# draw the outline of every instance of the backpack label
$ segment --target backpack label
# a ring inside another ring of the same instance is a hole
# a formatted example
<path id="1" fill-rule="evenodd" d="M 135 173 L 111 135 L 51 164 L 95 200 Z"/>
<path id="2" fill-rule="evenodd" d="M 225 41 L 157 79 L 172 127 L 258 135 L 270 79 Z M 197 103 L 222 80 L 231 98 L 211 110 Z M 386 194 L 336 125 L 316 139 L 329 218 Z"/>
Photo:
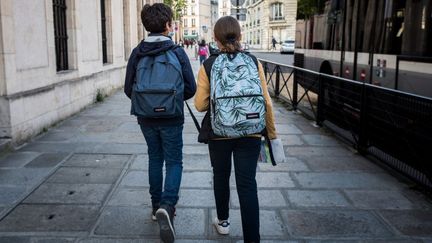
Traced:
<path id="1" fill-rule="evenodd" d="M 131 100 L 131 114 L 134 115 L 145 118 L 168 118 L 177 117 L 183 115 L 183 103 L 184 83 L 182 75 L 180 63 L 176 55 L 171 49 L 167 51 L 154 56 L 145 56 L 138 62 L 136 74 L 136 81 L 133 86 Z"/>
<path id="2" fill-rule="evenodd" d="M 246 119 L 257 119 L 261 116 L 260 115 L 259 113 L 249 113 L 251 114 L 246 114 Z"/>
<path id="3" fill-rule="evenodd" d="M 156 107 L 158 108 L 154 108 L 154 112 L 157 112 L 155 113 L 160 112 L 166 112 L 166 107 Z"/>
<path id="4" fill-rule="evenodd" d="M 211 91 L 210 95 L 211 105 L 211 124 L 214 133 L 219 136 L 235 138 L 260 133 L 265 129 L 266 120 L 265 122 L 266 104 L 258 72 L 258 68 L 252 58 L 243 53 L 239 53 L 233 57 L 230 57 L 226 54 L 222 54 L 217 57 L 211 69 L 210 82 Z"/>

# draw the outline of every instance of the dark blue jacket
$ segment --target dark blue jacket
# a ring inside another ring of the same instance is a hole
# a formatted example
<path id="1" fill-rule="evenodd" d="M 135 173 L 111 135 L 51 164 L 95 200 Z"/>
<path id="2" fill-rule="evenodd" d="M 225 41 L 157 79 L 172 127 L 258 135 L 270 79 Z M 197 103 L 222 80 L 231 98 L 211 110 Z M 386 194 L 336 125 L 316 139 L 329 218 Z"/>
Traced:
<path id="1" fill-rule="evenodd" d="M 137 47 L 132 51 L 127 65 L 124 89 L 125 94 L 131 99 L 132 88 L 135 81 L 136 71 L 137 64 L 141 58 L 147 55 L 153 55 L 166 50 L 173 48 L 175 44 L 170 38 L 160 34 L 150 34 L 149 37 L 139 43 Z M 192 98 L 196 91 L 196 84 L 192 69 L 188 57 L 183 48 L 177 46 L 174 51 L 182 67 L 182 73 L 184 81 L 184 100 Z M 146 126 L 167 126 L 180 125 L 184 123 L 184 116 L 173 118 L 146 118 L 138 117 L 139 124 Z"/>

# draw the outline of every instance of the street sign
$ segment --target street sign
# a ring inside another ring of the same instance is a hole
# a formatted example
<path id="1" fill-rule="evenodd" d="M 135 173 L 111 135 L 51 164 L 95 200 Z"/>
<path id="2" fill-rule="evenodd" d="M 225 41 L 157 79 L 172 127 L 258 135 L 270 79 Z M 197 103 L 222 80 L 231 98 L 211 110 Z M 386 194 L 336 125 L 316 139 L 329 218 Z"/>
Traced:
<path id="1" fill-rule="evenodd" d="M 235 18 L 239 21 L 246 21 L 246 14 L 237 14 L 235 13 L 230 15 Z"/>
<path id="2" fill-rule="evenodd" d="M 231 15 L 236 15 L 238 13 L 243 15 L 247 13 L 247 9 L 245 8 L 237 8 L 239 9 L 235 8 L 231 8 Z"/>
<path id="3" fill-rule="evenodd" d="M 231 0 L 231 4 L 234 6 L 240 6 L 244 4 L 245 0 Z"/>

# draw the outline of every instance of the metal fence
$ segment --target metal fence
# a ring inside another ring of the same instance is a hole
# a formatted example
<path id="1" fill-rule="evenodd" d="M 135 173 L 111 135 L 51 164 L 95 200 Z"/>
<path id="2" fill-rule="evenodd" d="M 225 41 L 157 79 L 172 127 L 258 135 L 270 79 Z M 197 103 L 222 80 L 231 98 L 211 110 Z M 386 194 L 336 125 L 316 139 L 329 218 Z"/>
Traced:
<path id="1" fill-rule="evenodd" d="M 432 139 L 432 99 L 364 83 L 324 74 L 301 68 L 260 59 L 263 66 L 270 93 L 276 97 L 288 102 L 293 110 L 299 110 L 310 118 L 316 121 L 317 125 L 324 125 L 349 141 L 360 153 L 372 155 L 427 187 L 432 188 L 432 155 L 431 151 Z"/>

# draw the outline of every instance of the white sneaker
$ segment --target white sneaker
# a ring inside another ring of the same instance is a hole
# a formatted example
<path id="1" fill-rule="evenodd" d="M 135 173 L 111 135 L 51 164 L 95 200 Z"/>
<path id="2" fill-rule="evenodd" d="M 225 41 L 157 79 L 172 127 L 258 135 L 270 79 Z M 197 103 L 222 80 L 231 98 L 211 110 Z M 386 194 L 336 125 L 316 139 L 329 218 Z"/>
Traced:
<path id="1" fill-rule="evenodd" d="M 220 220 L 216 217 L 215 216 L 213 223 L 216 229 L 219 234 L 225 235 L 229 234 L 229 226 L 230 224 L 228 219 L 226 220 Z"/>

